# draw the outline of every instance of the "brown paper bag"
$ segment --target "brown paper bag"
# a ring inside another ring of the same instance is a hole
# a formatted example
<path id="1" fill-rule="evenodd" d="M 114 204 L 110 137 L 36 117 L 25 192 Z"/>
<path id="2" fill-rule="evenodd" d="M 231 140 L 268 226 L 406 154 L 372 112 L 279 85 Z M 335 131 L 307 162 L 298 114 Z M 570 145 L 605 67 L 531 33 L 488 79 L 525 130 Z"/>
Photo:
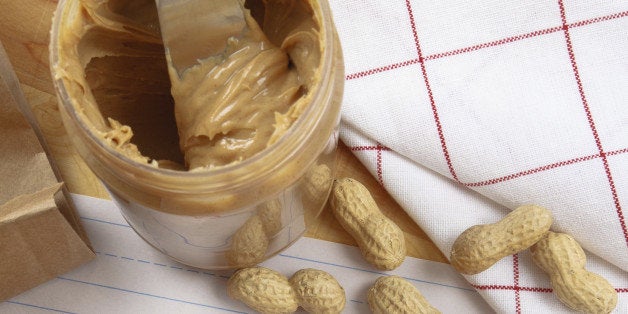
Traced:
<path id="1" fill-rule="evenodd" d="M 45 142 L 20 88 L 19 83 L 0 42 L 0 302 L 71 270 L 95 257 L 69 197 L 67 191 L 59 181 L 44 148 Z"/>

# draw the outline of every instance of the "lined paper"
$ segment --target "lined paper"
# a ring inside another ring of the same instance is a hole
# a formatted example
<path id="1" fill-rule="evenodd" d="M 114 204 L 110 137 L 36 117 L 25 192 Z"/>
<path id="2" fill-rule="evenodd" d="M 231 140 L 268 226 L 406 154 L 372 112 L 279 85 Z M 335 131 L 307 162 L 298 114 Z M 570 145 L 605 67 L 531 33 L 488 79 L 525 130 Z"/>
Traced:
<path id="1" fill-rule="evenodd" d="M 97 255 L 95 260 L 75 270 L 0 304 L 0 313 L 254 313 L 249 307 L 226 296 L 226 283 L 232 271 L 217 272 L 193 268 L 176 262 L 147 245 L 129 226 L 119 212 L 113 202 L 80 195 L 72 195 L 80 216 Z M 407 258 L 398 269 L 382 273 L 363 261 L 358 248 L 310 238 L 302 238 L 282 253 L 262 264 L 287 276 L 303 268 L 314 268 L 326 271 L 333 275 L 345 289 L 347 302 L 344 313 L 369 313 L 366 297 L 367 290 L 380 276 L 393 274 L 404 277 L 417 287 L 430 302 L 444 313 L 484 313 L 493 311 L 475 290 L 447 264 L 411 258 Z"/>

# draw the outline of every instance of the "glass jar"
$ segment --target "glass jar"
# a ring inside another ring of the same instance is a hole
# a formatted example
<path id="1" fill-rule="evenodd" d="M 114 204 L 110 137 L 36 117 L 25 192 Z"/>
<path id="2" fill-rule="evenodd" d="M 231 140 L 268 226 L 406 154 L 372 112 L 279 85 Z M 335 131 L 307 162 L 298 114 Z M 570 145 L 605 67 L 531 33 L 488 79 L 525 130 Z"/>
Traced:
<path id="1" fill-rule="evenodd" d="M 158 168 L 131 158 L 115 149 L 102 138 L 102 117 L 90 113 L 85 106 L 100 107 L 94 99 L 95 91 L 71 79 L 73 74 L 60 49 L 68 49 L 67 40 L 77 40 L 65 30 L 84 22 L 77 18 L 77 14 L 83 14 L 78 0 L 60 0 L 54 17 L 50 48 L 51 70 L 64 126 L 77 152 L 102 182 L 132 228 L 149 244 L 177 261 L 191 266 L 208 269 L 227 269 L 253 265 L 263 261 L 283 250 L 304 234 L 308 221 L 315 218 L 326 204 L 334 176 L 341 102 L 344 80 L 344 70 L 341 50 L 327 2 L 321 1 L 312 6 L 320 20 L 320 33 L 323 46 L 317 84 L 309 91 L 310 101 L 299 117 L 278 141 L 255 155 L 240 162 L 201 171 L 183 171 Z M 77 57 L 76 63 L 85 67 L 90 60 Z M 142 50 L 142 45 L 126 45 L 125 49 Z M 92 58 L 104 57 L 104 53 L 90 52 Z M 111 19 L 132 19 L 131 15 Z M 108 45 L 108 40 L 102 40 L 99 45 Z M 82 49 L 79 41 L 76 49 Z M 86 78 L 73 77 L 80 81 Z"/>

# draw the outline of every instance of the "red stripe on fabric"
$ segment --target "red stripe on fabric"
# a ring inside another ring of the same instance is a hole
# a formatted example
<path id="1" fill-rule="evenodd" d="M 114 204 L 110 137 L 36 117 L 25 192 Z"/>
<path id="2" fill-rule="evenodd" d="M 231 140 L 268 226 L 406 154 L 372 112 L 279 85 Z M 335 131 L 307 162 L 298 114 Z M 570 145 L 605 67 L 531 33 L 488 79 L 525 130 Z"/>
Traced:
<path id="1" fill-rule="evenodd" d="M 384 187 L 383 175 L 382 156 L 382 151 L 391 151 L 388 147 L 382 145 L 378 141 L 375 146 L 356 146 L 350 147 L 350 151 L 376 151 L 376 172 L 378 180 L 381 186 Z"/>
<path id="2" fill-rule="evenodd" d="M 429 55 L 424 57 L 424 60 L 433 60 L 445 57 L 457 55 L 482 49 L 501 45 L 539 36 L 557 32 L 563 30 L 563 25 L 549 28 L 504 38 L 490 42 L 482 43 L 450 51 Z M 350 80 L 367 76 L 403 67 L 414 64 L 419 63 L 419 58 L 405 61 L 347 75 L 345 80 Z M 589 19 L 568 24 L 569 29 L 588 25 L 619 18 L 628 17 L 628 11 L 625 11 L 604 16 Z"/>
<path id="3" fill-rule="evenodd" d="M 519 261 L 518 254 L 514 254 L 516 255 L 513 255 L 513 281 L 514 285 L 515 299 L 516 313 L 521 313 L 520 289 L 519 282 Z"/>
<path id="4" fill-rule="evenodd" d="M 460 182 L 455 171 L 454 170 L 446 143 L 439 116 L 427 74 L 425 65 L 425 61 L 423 57 L 418 37 L 418 34 L 413 12 L 411 5 L 409 0 L 406 0 L 406 5 L 409 16 L 416 47 L 422 74 L 427 90 L 430 103 L 438 133 L 443 153 L 450 173 L 455 181 Z"/>
<path id="5" fill-rule="evenodd" d="M 383 148 L 378 142 L 377 144 L 377 156 L 376 160 L 377 166 L 377 175 L 381 186 L 384 187 L 383 177 L 382 162 L 382 148 Z"/>
<path id="6" fill-rule="evenodd" d="M 474 285 L 470 285 L 477 290 L 514 290 L 518 289 L 520 291 L 530 292 L 547 293 L 552 293 L 554 289 L 550 288 L 531 287 L 519 286 L 520 287 L 505 285 Z M 614 288 L 616 292 L 621 293 L 628 293 L 628 288 Z"/>
<path id="7" fill-rule="evenodd" d="M 378 73 L 385 72 L 394 69 L 399 68 L 418 63 L 420 59 L 412 59 L 414 60 L 410 60 L 381 67 L 372 69 L 366 71 L 354 73 L 346 76 L 345 78 L 346 80 L 350 80 L 367 76 L 372 75 Z"/>
<path id="8" fill-rule="evenodd" d="M 561 161 L 535 168 L 530 169 L 500 177 L 478 182 L 463 183 L 464 186 L 471 187 L 478 187 L 490 185 L 495 184 L 514 179 L 528 175 L 537 173 L 561 167 L 595 159 L 602 157 L 600 154 L 595 154 L 593 155 L 579 157 L 564 161 Z M 606 153 L 606 156 L 616 155 L 626 153 L 628 153 L 628 148 L 622 149 Z"/>
<path id="9" fill-rule="evenodd" d="M 480 44 L 463 48 L 441 53 L 430 55 L 425 57 L 425 60 L 432 60 L 474 51 L 486 48 L 497 46 L 504 44 L 510 43 L 529 38 L 535 37 L 560 31 L 562 28 L 559 26 L 551 28 L 536 31 L 528 33 L 505 38 L 490 42 Z"/>
<path id="10" fill-rule="evenodd" d="M 542 172 L 566 166 L 596 159 L 601 158 L 601 154 L 594 154 L 557 162 L 538 167 L 525 170 L 515 173 L 483 181 L 461 183 L 467 187 L 478 187 L 491 185 L 500 183 L 525 176 Z M 355 146 L 350 148 L 351 151 L 378 151 L 378 146 Z M 605 152 L 606 156 L 613 156 L 628 153 L 628 148 Z M 380 149 L 383 151 L 391 151 L 390 148 L 384 146 Z"/>
<path id="11" fill-rule="evenodd" d="M 625 153 L 628 153 L 628 148 L 626 148 L 622 149 L 613 151 L 607 152 L 606 153 L 607 156 L 611 156 Z"/>
<path id="12" fill-rule="evenodd" d="M 577 22 L 569 24 L 569 28 L 572 28 L 579 27 L 596 23 L 610 20 L 619 18 L 626 17 L 628 16 L 628 11 L 623 11 L 625 12 L 621 12 L 604 16 L 594 18 Z"/>
<path id="13" fill-rule="evenodd" d="M 560 167 L 594 159 L 601 157 L 599 154 L 582 157 L 576 158 L 547 165 L 523 171 L 505 176 L 492 179 L 484 181 L 469 183 L 463 183 L 464 186 L 471 187 L 477 187 L 490 185 L 510 180 L 528 175 L 533 174 Z"/>
<path id="14" fill-rule="evenodd" d="M 515 290 L 515 286 L 499 285 L 472 285 L 475 289 L 480 290 Z M 553 289 L 549 288 L 529 287 L 521 287 L 521 286 L 517 289 L 521 291 L 531 292 L 548 293 L 552 293 Z"/>
<path id="15" fill-rule="evenodd" d="M 381 150 L 384 151 L 390 151 L 391 149 L 385 146 L 381 146 L 381 144 L 379 148 L 377 147 L 379 146 L 356 146 L 350 147 L 350 150 L 353 151 L 375 151 L 379 149 Z"/>
<path id="16" fill-rule="evenodd" d="M 505 38 L 494 41 L 445 52 L 431 55 L 425 57 L 425 60 L 431 60 L 478 50 L 491 47 L 497 46 L 543 35 L 557 32 L 563 30 L 563 25 L 549 28 L 528 33 Z M 612 14 L 572 23 L 567 26 L 570 28 L 579 27 L 592 24 L 628 16 L 628 11 Z"/>
<path id="17" fill-rule="evenodd" d="M 606 154 L 604 151 L 597 129 L 596 125 L 591 112 L 581 79 L 574 52 L 568 25 L 566 19 L 565 6 L 564 8 L 563 0 L 558 0 L 561 18 L 563 25 L 563 30 L 569 56 L 577 86 L 590 128 L 603 163 L 605 172 L 608 180 L 615 205 L 616 211 L 626 244 L 628 247 L 628 229 L 626 225 L 625 220 L 613 178 L 608 162 Z"/>

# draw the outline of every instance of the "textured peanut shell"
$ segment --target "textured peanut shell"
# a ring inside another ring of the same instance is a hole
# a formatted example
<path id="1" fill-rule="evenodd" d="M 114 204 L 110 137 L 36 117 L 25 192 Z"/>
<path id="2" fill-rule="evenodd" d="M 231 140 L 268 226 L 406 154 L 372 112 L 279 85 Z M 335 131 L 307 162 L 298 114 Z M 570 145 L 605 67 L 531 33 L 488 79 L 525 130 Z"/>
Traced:
<path id="1" fill-rule="evenodd" d="M 333 181 L 331 169 L 327 165 L 323 164 L 318 164 L 309 169 L 305 176 L 305 180 L 302 186 L 302 190 L 305 197 L 309 200 L 315 200 L 319 199 L 323 197 L 328 193 Z"/>
<path id="2" fill-rule="evenodd" d="M 617 305 L 617 292 L 607 280 L 600 276 L 585 269 L 586 257 L 583 250 L 572 236 L 562 233 L 549 232 L 540 240 L 530 248 L 534 263 L 550 276 L 551 283 L 555 294 L 562 303 L 577 311 L 588 313 L 610 313 Z"/>
<path id="3" fill-rule="evenodd" d="M 368 303 L 370 308 L 374 314 L 429 314 L 441 313 L 440 311 L 433 307 L 413 285 L 401 277 L 395 276 L 383 276 L 378 279 L 368 292 Z"/>
<path id="4" fill-rule="evenodd" d="M 270 238 L 277 234 L 282 228 L 281 214 L 282 210 L 282 205 L 279 199 L 273 199 L 262 204 L 258 206 L 258 214 L 261 220 L 264 230 L 265 234 Z"/>
<path id="5" fill-rule="evenodd" d="M 304 217 L 306 225 L 312 224 L 320 213 L 327 197 L 329 196 L 330 189 L 333 182 L 333 174 L 331 168 L 325 164 L 316 164 L 309 169 L 305 175 L 303 181 L 299 186 L 301 192 L 304 212 Z"/>
<path id="6" fill-rule="evenodd" d="M 289 280 L 297 296 L 298 302 L 301 307 L 309 313 L 332 314 L 341 313 L 345 306 L 346 302 L 346 298 L 344 290 L 333 276 L 328 273 L 321 270 L 313 269 L 302 269 L 295 273 Z"/>
<path id="7" fill-rule="evenodd" d="M 403 231 L 391 220 L 381 213 L 375 201 L 365 186 L 352 178 L 342 178 L 334 182 L 331 198 L 331 208 L 336 219 L 341 225 L 356 241 L 365 260 L 379 269 L 390 270 L 397 268 L 404 261 L 406 254 L 406 246 Z"/>
<path id="8" fill-rule="evenodd" d="M 262 261 L 267 251 L 269 243 L 269 239 L 265 232 L 263 221 L 257 214 L 250 217 L 236 232 L 233 236 L 230 250 L 227 253 L 227 259 L 231 265 L 243 267 L 254 265 Z"/>
<path id="9" fill-rule="evenodd" d="M 233 299 L 241 301 L 251 308 L 261 313 L 292 313 L 296 311 L 298 307 L 296 295 L 287 278 L 281 274 L 271 269 L 260 267 L 252 267 L 239 270 L 231 276 L 227 284 L 227 291 L 229 296 Z"/>
<path id="10" fill-rule="evenodd" d="M 505 257 L 527 249 L 539 240 L 549 229 L 553 221 L 550 211 L 542 207 L 534 205 L 524 205 L 517 208 L 504 217 L 501 221 L 491 224 L 473 226 L 461 233 L 453 244 L 450 255 L 450 264 L 462 274 L 477 274 L 489 268 L 498 261 Z"/>

